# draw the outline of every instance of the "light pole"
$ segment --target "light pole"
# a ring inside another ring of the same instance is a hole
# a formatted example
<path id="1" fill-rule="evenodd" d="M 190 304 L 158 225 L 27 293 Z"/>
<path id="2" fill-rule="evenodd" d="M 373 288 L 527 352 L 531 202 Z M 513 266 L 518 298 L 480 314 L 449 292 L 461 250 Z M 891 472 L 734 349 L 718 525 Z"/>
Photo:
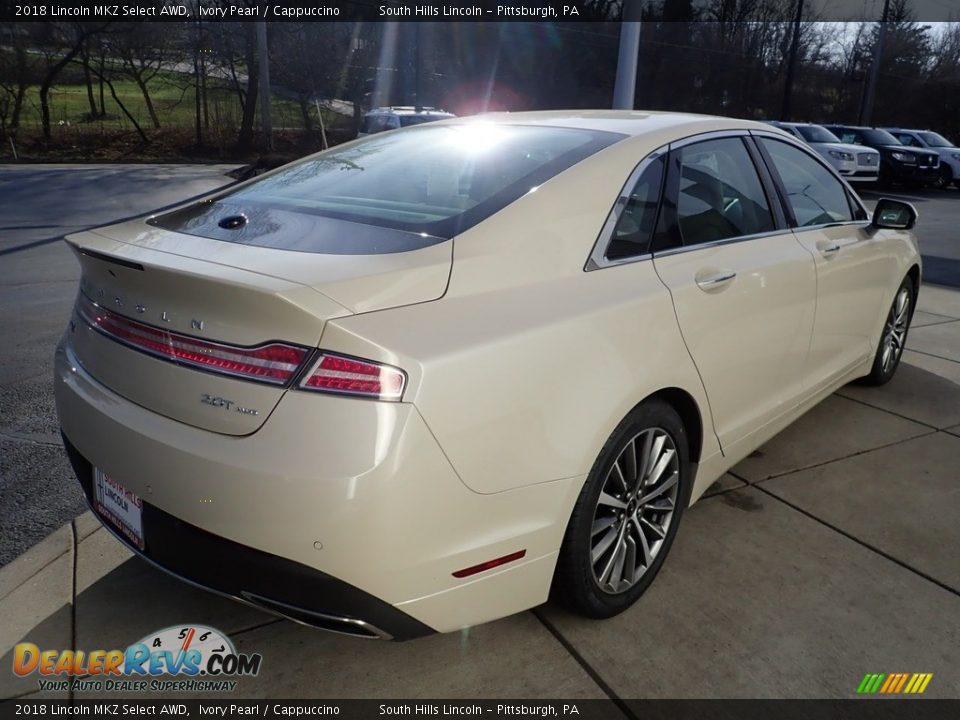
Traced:
<path id="1" fill-rule="evenodd" d="M 786 74 L 783 100 L 780 119 L 783 121 L 790 121 L 793 85 L 801 24 L 804 2 L 804 0 L 797 0 L 797 8 L 795 18 Z"/>
<path id="2" fill-rule="evenodd" d="M 878 36 L 868 76 L 860 114 L 858 121 L 859 125 L 870 125 L 871 121 L 883 50 L 887 27 L 887 22 L 889 11 L 890 0 L 885 0 L 883 13 Z"/>
<path id="3" fill-rule="evenodd" d="M 263 136 L 263 147 L 266 152 L 272 151 L 271 93 L 270 86 L 269 61 L 266 21 L 258 21 L 257 26 L 257 37 L 258 59 L 260 101 L 261 111 L 261 121 Z"/>
<path id="4" fill-rule="evenodd" d="M 623 13 L 621 24 L 618 59 L 613 98 L 613 109 L 633 109 L 634 105 L 640 41 L 642 4 L 642 0 L 624 0 Z"/>

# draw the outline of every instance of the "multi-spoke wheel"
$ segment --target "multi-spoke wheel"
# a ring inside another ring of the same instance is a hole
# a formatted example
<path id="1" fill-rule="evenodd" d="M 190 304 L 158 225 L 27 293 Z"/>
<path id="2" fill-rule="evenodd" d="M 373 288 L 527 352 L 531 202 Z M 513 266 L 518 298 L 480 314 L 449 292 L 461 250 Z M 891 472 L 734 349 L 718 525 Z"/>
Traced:
<path id="1" fill-rule="evenodd" d="M 640 405 L 624 420 L 609 439 L 593 467 L 572 515 L 564 540 L 554 585 L 555 594 L 574 609 L 592 617 L 609 617 L 629 607 L 653 580 L 671 545 L 684 506 L 689 498 L 690 466 L 686 431 L 680 418 L 671 406 L 659 400 L 651 400 Z"/>
<path id="2" fill-rule="evenodd" d="M 643 431 L 628 442 L 610 468 L 597 502 L 591 532 L 591 560 L 594 578 L 603 592 L 620 593 L 632 587 L 653 563 L 663 545 L 676 507 L 679 476 L 679 461 L 674 443 L 668 433 L 659 428 L 651 428 Z"/>
<path id="3" fill-rule="evenodd" d="M 908 276 L 904 280 L 897 292 L 886 318 L 883 331 L 870 374 L 862 379 L 866 384 L 881 385 L 889 381 L 893 376 L 899 364 L 905 344 L 914 307 L 916 291 L 912 279 Z"/>

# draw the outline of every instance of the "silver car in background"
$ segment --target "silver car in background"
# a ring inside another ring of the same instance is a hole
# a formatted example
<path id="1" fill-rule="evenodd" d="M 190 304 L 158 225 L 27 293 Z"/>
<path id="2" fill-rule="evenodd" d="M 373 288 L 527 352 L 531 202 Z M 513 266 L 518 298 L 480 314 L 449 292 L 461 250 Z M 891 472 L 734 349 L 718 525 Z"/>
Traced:
<path id="1" fill-rule="evenodd" d="M 952 183 L 960 187 L 960 148 L 943 136 L 936 132 L 928 130 L 905 129 L 895 128 L 884 128 L 898 139 L 903 144 L 911 147 L 925 149 L 937 153 L 940 158 L 940 174 L 934 185 L 940 188 L 948 188 Z"/>
<path id="2" fill-rule="evenodd" d="M 769 124 L 784 130 L 807 144 L 836 168 L 840 175 L 851 182 L 876 182 L 879 176 L 880 155 L 877 151 L 863 146 L 844 143 L 829 130 L 819 125 L 807 123 L 790 123 L 771 121 Z"/>

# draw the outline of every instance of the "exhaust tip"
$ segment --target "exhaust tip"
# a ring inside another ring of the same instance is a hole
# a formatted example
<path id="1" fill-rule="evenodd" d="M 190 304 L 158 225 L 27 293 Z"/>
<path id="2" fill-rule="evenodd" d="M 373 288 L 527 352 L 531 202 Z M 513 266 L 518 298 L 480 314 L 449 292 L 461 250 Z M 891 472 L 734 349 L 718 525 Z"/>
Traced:
<path id="1" fill-rule="evenodd" d="M 393 640 L 392 635 L 365 621 L 350 617 L 331 615 L 302 608 L 245 591 L 240 593 L 244 600 L 251 604 L 272 614 L 277 615 L 302 625 L 340 634 L 369 639 Z"/>

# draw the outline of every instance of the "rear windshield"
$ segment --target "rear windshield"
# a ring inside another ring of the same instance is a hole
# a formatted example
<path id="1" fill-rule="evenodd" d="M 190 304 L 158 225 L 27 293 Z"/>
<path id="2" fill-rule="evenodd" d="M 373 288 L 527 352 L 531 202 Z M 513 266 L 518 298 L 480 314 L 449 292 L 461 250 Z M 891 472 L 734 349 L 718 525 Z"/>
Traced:
<path id="1" fill-rule="evenodd" d="M 181 232 L 236 242 L 303 251 L 344 254 L 396 252 L 432 244 L 470 228 L 579 161 L 624 137 L 620 134 L 576 129 L 477 122 L 438 126 L 430 124 L 374 136 L 302 160 L 242 188 L 151 220 L 153 224 Z M 344 224 L 366 226 L 361 230 L 343 228 Z M 383 233 L 371 233 L 372 227 L 385 229 Z"/>
<path id="2" fill-rule="evenodd" d="M 815 143 L 839 143 L 840 139 L 830 131 L 820 126 L 811 125 L 805 126 L 796 126 L 796 128 L 804 139 L 808 142 Z"/>

